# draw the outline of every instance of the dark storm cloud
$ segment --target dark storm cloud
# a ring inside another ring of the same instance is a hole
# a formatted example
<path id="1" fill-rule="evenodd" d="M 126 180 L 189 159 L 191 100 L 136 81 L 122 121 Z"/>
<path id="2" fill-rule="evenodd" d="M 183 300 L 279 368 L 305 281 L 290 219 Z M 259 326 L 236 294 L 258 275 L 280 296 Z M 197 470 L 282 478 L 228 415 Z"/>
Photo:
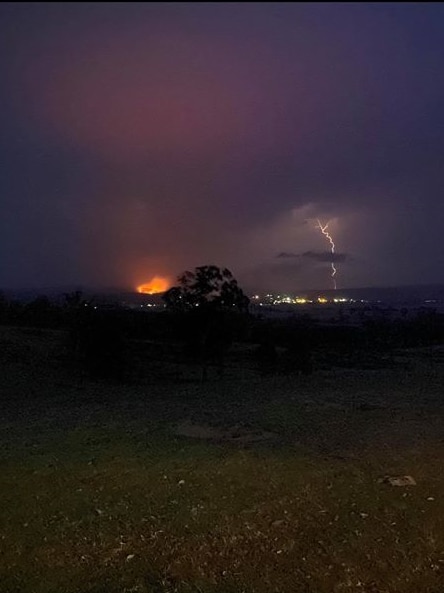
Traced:
<path id="1" fill-rule="evenodd" d="M 301 254 L 298 254 L 286 252 L 281 252 L 275 256 L 277 257 L 275 258 L 279 258 L 290 259 L 297 258 L 301 257 Z"/>
<path id="2" fill-rule="evenodd" d="M 323 263 L 328 263 L 325 239 L 316 227 L 317 218 L 328 226 L 337 245 L 338 281 L 348 285 L 444 281 L 444 240 L 441 233 L 444 135 L 442 105 L 444 97 L 444 6 L 439 4 L 277 3 L 87 3 L 3 3 L 0 8 L 0 121 L 1 199 L 0 246 L 4 255 L 0 286 L 72 282 L 133 285 L 160 273 L 175 276 L 180 270 L 212 261 L 229 268 L 253 284 L 299 285 L 328 283 Z M 306 255 L 291 270 L 272 262 L 277 251 Z"/>
<path id="3" fill-rule="evenodd" d="M 306 251 L 306 252 L 298 254 L 297 253 L 281 252 L 276 255 L 276 258 L 286 259 L 299 258 L 306 258 L 317 261 L 322 262 L 344 262 L 350 259 L 350 255 L 343 253 L 332 253 L 328 251 L 322 252 Z"/>

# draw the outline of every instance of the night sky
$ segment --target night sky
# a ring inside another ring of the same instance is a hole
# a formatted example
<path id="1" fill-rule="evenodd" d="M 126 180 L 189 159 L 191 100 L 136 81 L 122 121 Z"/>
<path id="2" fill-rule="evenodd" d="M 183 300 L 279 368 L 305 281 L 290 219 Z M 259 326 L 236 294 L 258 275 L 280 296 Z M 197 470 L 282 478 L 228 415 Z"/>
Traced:
<path id="1" fill-rule="evenodd" d="M 338 288 L 444 282 L 444 5 L 439 3 L 312 3 L 176 3 L 3 3 L 0 8 L 0 201 L 1 288 L 15 288 L 75 285 L 132 288 L 157 276 L 175 277 L 183 270 L 206 264 L 228 266 L 245 289 L 291 291 L 331 287 L 329 243 L 316 226 L 318 218 L 334 238 Z"/>

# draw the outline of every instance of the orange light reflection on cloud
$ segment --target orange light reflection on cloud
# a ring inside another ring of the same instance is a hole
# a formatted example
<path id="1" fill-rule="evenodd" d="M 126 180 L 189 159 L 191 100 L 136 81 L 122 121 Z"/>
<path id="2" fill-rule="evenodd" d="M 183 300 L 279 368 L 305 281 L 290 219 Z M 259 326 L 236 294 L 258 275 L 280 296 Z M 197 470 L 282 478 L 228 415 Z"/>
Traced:
<path id="1" fill-rule="evenodd" d="M 140 285 L 137 288 L 137 292 L 143 294 L 153 294 L 165 292 L 170 286 L 170 281 L 165 277 L 156 276 L 151 279 L 151 281 Z"/>

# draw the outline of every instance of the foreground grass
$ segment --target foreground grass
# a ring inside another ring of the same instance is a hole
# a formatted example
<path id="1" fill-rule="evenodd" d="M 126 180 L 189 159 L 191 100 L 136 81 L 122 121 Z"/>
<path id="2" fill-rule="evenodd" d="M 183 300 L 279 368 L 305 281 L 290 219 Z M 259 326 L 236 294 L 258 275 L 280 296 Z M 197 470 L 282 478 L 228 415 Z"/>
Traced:
<path id="1" fill-rule="evenodd" d="M 444 589 L 444 492 L 442 414 L 439 398 L 442 383 L 439 373 L 404 377 L 388 373 L 360 376 L 328 374 L 322 377 L 196 385 L 152 386 L 146 390 L 62 381 L 37 365 L 10 366 L 3 382 L 5 413 L 0 432 L 0 591 L 11 593 L 112 593 L 116 592 L 199 593 L 330 593 L 334 592 L 401 593 L 441 593 Z M 184 418 L 219 426 L 240 422 L 275 433 L 276 440 L 242 447 L 230 442 L 203 441 L 176 436 L 175 425 Z M 399 488 L 377 482 L 385 474 L 413 475 L 418 486 Z"/>

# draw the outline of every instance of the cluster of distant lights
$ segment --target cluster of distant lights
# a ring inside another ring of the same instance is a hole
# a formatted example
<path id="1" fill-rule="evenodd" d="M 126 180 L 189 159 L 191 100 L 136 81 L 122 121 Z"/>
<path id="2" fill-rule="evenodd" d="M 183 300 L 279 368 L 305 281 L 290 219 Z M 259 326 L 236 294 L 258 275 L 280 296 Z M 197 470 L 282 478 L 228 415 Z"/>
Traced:
<path id="1" fill-rule="evenodd" d="M 303 297 L 293 297 L 286 295 L 277 295 L 267 294 L 262 301 L 260 295 L 255 295 L 251 297 L 251 301 L 255 304 L 262 306 L 272 305 L 291 304 L 301 305 L 317 303 L 321 304 L 336 303 L 334 304 L 343 303 L 357 303 L 355 302 L 365 303 L 369 301 L 344 298 L 345 297 L 329 299 L 321 296 L 314 299 L 310 299 Z M 141 304 L 140 307 L 152 307 L 163 306 L 149 303 L 147 304 Z M 198 304 L 194 305 L 198 307 Z"/>
<path id="2" fill-rule="evenodd" d="M 341 297 L 337 297 L 330 299 L 322 296 L 312 299 L 296 296 L 266 294 L 262 300 L 258 294 L 251 297 L 252 302 L 260 306 L 269 305 L 274 305 L 289 304 L 293 305 L 318 304 L 323 304 L 354 303 L 358 302 L 363 303 L 368 302 L 364 300 L 358 300 Z"/>
<path id="3" fill-rule="evenodd" d="M 157 305 L 155 304 L 148 303 L 146 304 L 141 304 L 140 307 L 146 307 L 150 308 L 153 307 L 157 307 Z"/>

